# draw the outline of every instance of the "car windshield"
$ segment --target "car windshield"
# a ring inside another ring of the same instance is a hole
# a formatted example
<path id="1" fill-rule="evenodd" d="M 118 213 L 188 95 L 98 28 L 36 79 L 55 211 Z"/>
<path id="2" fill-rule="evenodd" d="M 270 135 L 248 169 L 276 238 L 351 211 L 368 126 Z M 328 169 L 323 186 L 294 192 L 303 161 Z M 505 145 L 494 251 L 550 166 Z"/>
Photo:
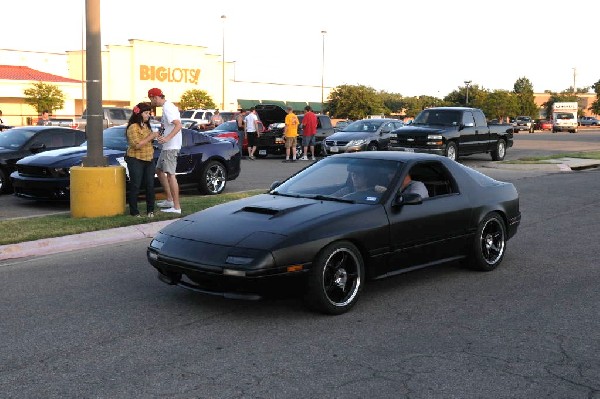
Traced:
<path id="1" fill-rule="evenodd" d="M 103 132 L 103 147 L 109 149 L 126 151 L 128 146 L 127 142 L 125 126 L 119 126 L 106 129 Z M 83 146 L 87 146 L 87 141 L 86 141 L 80 145 Z"/>
<path id="2" fill-rule="evenodd" d="M 532 119 L 529 117 L 517 117 L 517 121 L 521 121 L 528 122 Z"/>
<path id="3" fill-rule="evenodd" d="M 12 129 L 0 133 L 0 148 L 9 149 L 16 149 L 20 148 L 31 138 L 35 135 L 36 131 L 27 129 L 17 128 Z"/>
<path id="4" fill-rule="evenodd" d="M 367 204 L 377 204 L 388 190 L 397 172 L 402 169 L 402 163 L 397 161 L 347 157 L 330 157 L 322 160 L 310 166 L 272 190 L 270 194 L 325 200 Z"/>
<path id="5" fill-rule="evenodd" d="M 559 113 L 558 115 L 557 113 L 556 119 L 574 119 L 574 115 L 570 113 Z"/>
<path id="6" fill-rule="evenodd" d="M 362 120 L 351 123 L 341 130 L 347 132 L 376 132 L 383 123 L 383 121 Z"/>
<path id="7" fill-rule="evenodd" d="M 461 120 L 461 115 L 460 111 L 448 110 L 441 110 L 425 110 L 418 114 L 413 123 L 415 125 L 423 124 L 434 125 L 453 126 L 457 126 Z"/>

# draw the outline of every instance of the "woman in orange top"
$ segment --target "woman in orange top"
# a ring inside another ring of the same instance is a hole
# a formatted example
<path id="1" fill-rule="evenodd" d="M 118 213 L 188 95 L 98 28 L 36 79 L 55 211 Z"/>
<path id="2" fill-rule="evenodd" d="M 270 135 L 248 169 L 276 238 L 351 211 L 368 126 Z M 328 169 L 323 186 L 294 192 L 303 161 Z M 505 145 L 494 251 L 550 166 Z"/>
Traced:
<path id="1" fill-rule="evenodd" d="M 138 195 L 142 186 L 146 193 L 147 217 L 154 217 L 155 196 L 154 183 L 155 168 L 154 159 L 154 150 L 152 141 L 158 137 L 158 132 L 152 132 L 149 122 L 151 109 L 150 105 L 142 102 L 135 106 L 128 123 L 126 132 L 127 136 L 128 146 L 125 158 L 129 174 L 129 188 L 128 199 L 130 215 L 140 217 L 137 201 Z"/>

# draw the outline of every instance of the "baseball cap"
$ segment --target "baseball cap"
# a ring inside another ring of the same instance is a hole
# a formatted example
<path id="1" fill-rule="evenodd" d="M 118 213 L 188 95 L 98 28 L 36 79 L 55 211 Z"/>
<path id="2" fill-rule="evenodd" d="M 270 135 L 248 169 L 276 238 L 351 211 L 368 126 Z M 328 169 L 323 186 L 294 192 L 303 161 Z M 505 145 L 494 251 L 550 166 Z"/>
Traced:
<path id="1" fill-rule="evenodd" d="M 157 88 L 153 88 L 148 91 L 148 97 L 157 97 L 155 96 L 163 97 L 164 95 L 161 89 Z"/>

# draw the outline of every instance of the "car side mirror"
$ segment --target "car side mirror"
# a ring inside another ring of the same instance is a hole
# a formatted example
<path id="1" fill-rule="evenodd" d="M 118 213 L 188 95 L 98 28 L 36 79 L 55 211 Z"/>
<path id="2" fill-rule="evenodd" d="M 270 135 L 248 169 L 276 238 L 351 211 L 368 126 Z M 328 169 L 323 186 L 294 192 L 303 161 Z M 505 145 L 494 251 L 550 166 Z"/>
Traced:
<path id="1" fill-rule="evenodd" d="M 46 145 L 42 143 L 35 143 L 37 144 L 33 144 L 30 148 L 30 151 L 33 153 L 38 153 L 46 149 Z"/>
<path id="2" fill-rule="evenodd" d="M 273 190 L 280 185 L 281 185 L 281 181 L 274 181 L 271 185 L 269 191 Z"/>
<path id="3" fill-rule="evenodd" d="M 420 194 L 412 193 L 398 193 L 394 199 L 393 206 L 398 207 L 405 205 L 417 205 L 423 202 L 422 198 Z"/>

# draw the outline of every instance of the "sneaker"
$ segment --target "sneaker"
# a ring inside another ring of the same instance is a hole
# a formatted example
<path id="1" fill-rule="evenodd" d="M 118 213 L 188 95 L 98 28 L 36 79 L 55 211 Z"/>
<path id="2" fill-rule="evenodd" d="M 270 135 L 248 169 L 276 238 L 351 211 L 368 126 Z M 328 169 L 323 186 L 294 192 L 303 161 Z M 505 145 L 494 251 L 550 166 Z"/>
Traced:
<path id="1" fill-rule="evenodd" d="M 162 212 L 171 213 L 181 214 L 181 209 L 176 209 L 172 207 L 165 209 L 161 209 Z"/>
<path id="2" fill-rule="evenodd" d="M 248 159 L 251 160 L 255 160 L 255 157 L 253 156 L 249 156 Z"/>
<path id="3" fill-rule="evenodd" d="M 148 218 L 154 218 L 155 214 L 154 216 L 154 212 L 148 212 L 147 215 Z"/>
<path id="4" fill-rule="evenodd" d="M 304 156 L 299 159 L 305 161 L 306 161 L 309 159 L 305 156 Z"/>
<path id="5" fill-rule="evenodd" d="M 137 215 L 130 215 L 137 218 L 141 218 L 141 215 L 139 214 L 135 214 Z"/>
<path id="6" fill-rule="evenodd" d="M 161 200 L 156 203 L 158 207 L 165 208 L 171 208 L 174 206 L 174 202 L 172 201 L 165 200 Z"/>
<path id="7" fill-rule="evenodd" d="M 316 161 L 316 158 L 313 156 L 311 160 L 314 161 Z"/>

